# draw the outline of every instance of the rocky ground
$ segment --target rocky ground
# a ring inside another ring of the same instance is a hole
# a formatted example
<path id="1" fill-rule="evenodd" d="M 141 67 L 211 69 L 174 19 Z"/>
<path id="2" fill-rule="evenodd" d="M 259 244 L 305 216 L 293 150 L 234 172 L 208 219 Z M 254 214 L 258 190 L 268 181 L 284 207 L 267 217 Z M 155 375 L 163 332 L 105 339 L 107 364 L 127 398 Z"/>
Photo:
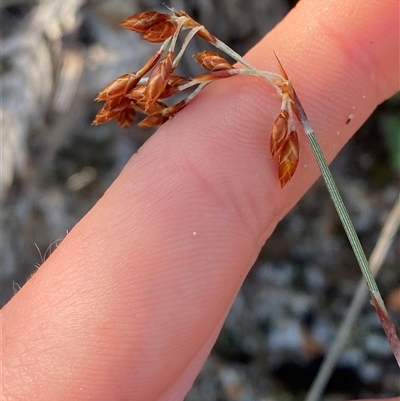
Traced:
<path id="1" fill-rule="evenodd" d="M 98 108 L 93 99 L 100 88 L 118 75 L 135 69 L 154 51 L 141 43 L 135 35 L 117 27 L 119 21 L 141 9 L 162 9 L 162 1 L 100 1 L 66 0 L 62 1 L 6 0 L 2 5 L 1 88 L 2 160 L 1 267 L 2 281 L 1 304 L 6 303 L 76 223 L 102 195 L 130 157 L 150 135 L 148 131 L 116 129 L 112 124 L 93 128 L 90 124 Z M 282 222 L 266 244 L 237 298 L 211 355 L 187 397 L 186 401 L 286 401 L 302 399 L 318 369 L 322 358 L 345 316 L 360 277 L 359 270 L 323 183 L 319 180 Z M 398 140 L 400 100 L 397 96 L 379 107 L 332 164 L 333 171 L 367 253 L 371 252 L 383 224 L 399 194 Z M 394 396 L 400 393 L 397 367 L 373 309 L 366 300 L 362 313 L 340 358 L 325 400 L 332 401 L 353 397 Z M 205 24 L 214 33 L 242 53 L 281 19 L 294 2 L 279 1 L 193 1 L 168 1 L 171 6 L 185 10 Z M 398 236 L 378 277 L 378 283 L 396 322 L 400 324 L 400 308 L 393 293 L 400 284 Z"/>

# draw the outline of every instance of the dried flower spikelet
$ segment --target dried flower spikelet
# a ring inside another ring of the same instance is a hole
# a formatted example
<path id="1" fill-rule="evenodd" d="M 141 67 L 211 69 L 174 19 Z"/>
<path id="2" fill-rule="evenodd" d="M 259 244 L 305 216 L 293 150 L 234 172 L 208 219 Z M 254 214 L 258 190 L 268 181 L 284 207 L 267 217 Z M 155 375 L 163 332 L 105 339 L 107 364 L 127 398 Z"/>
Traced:
<path id="1" fill-rule="evenodd" d="M 289 115 L 287 111 L 283 110 L 278 116 L 273 124 L 270 139 L 270 149 L 271 157 L 274 158 L 281 150 L 284 145 L 288 135 L 288 121 Z"/>
<path id="2" fill-rule="evenodd" d="M 174 34 L 178 26 L 176 22 L 172 20 L 171 15 L 154 11 L 147 11 L 139 13 L 133 15 L 124 20 L 121 24 L 124 28 L 140 33 L 142 33 L 142 38 L 150 42 L 159 43 L 163 42 Z"/>
<path id="3" fill-rule="evenodd" d="M 138 33 L 145 33 L 148 29 L 161 22 L 164 22 L 170 20 L 171 16 L 168 14 L 155 11 L 146 11 L 144 12 L 140 12 L 130 16 L 123 21 L 120 25 L 126 29 L 134 31 Z"/>
<path id="4" fill-rule="evenodd" d="M 138 111 L 144 114 L 151 115 L 161 114 L 167 107 L 167 105 L 166 104 L 162 102 L 157 100 L 157 101 L 153 103 L 148 107 L 146 107 L 146 104 L 142 102 L 135 102 L 133 107 Z"/>
<path id="5" fill-rule="evenodd" d="M 92 124 L 92 125 L 96 125 L 103 124 L 118 118 L 119 115 L 123 113 L 127 110 L 131 110 L 133 106 L 130 99 L 123 97 L 118 98 L 114 98 L 107 101 L 106 102 L 101 110 L 97 114 Z"/>
<path id="6" fill-rule="evenodd" d="M 132 106 L 132 102 L 129 98 L 125 97 L 121 97 L 117 98 L 114 98 L 109 100 L 104 104 L 103 108 L 106 110 L 121 111 L 127 108 Z"/>
<path id="7" fill-rule="evenodd" d="M 146 85 L 142 84 L 135 86 L 130 92 L 125 95 L 126 97 L 127 98 L 132 100 L 136 102 L 144 102 L 145 100 L 145 94 Z"/>
<path id="8" fill-rule="evenodd" d="M 99 94 L 95 100 L 98 101 L 103 101 L 111 99 L 117 97 L 122 96 L 129 92 L 140 80 L 141 77 L 134 73 L 129 73 L 121 76 L 117 78 L 101 90 Z"/>
<path id="9" fill-rule="evenodd" d="M 176 75 L 172 74 L 168 80 L 168 82 L 165 88 L 158 98 L 160 99 L 164 99 L 174 95 L 180 92 L 180 91 L 179 87 L 187 84 L 192 81 L 191 80 L 185 77 L 178 75 Z"/>
<path id="10" fill-rule="evenodd" d="M 120 112 L 120 113 L 116 118 L 117 125 L 123 128 L 127 128 L 131 127 L 134 123 L 136 117 L 136 113 L 134 109 L 130 108 L 128 108 Z"/>
<path id="11" fill-rule="evenodd" d="M 173 74 L 169 77 L 167 85 L 173 87 L 178 87 L 186 84 L 190 82 L 192 80 L 181 75 Z"/>
<path id="12" fill-rule="evenodd" d="M 154 25 L 145 32 L 142 36 L 143 39 L 154 43 L 161 43 L 171 37 L 175 32 L 178 26 L 175 22 L 169 21 L 162 22 L 157 23 L 159 24 Z"/>
<path id="13" fill-rule="evenodd" d="M 299 147 L 298 136 L 296 131 L 292 131 L 280 152 L 279 156 L 278 173 L 281 187 L 283 188 L 290 180 L 294 174 L 297 168 L 299 159 Z"/>
<path id="14" fill-rule="evenodd" d="M 164 59 L 154 68 L 149 77 L 146 87 L 145 91 L 146 105 L 146 109 L 150 107 L 160 96 L 166 87 L 169 79 L 172 74 L 173 70 L 174 52 L 170 51 Z"/>
<path id="15" fill-rule="evenodd" d="M 204 68 L 208 70 L 213 71 L 225 70 L 235 68 L 231 64 L 216 52 L 210 51 L 205 50 L 194 55 L 194 59 Z"/>
<path id="16" fill-rule="evenodd" d="M 164 116 L 161 114 L 157 114 L 155 115 L 151 115 L 144 118 L 138 125 L 139 127 L 146 128 L 155 127 L 164 124 L 169 118 Z"/>

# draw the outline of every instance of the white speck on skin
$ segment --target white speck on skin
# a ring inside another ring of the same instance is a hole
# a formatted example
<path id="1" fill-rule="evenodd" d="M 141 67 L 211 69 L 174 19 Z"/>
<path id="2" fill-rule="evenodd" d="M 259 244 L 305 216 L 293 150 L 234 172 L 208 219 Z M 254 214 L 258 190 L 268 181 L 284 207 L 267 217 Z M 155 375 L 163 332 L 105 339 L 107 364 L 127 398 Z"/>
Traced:
<path id="1" fill-rule="evenodd" d="M 337 131 L 336 134 L 339 135 L 340 135 L 340 131 Z"/>
<path id="2" fill-rule="evenodd" d="M 354 114 L 351 114 L 347 117 L 351 120 L 354 119 Z"/>
<path id="3" fill-rule="evenodd" d="M 366 97 L 366 95 L 363 95 L 362 98 L 365 99 Z"/>
<path id="4" fill-rule="evenodd" d="M 309 166 L 306 164 L 304 164 L 304 168 L 307 168 Z"/>
<path id="5" fill-rule="evenodd" d="M 197 233 L 196 231 L 193 231 L 193 234 L 194 236 L 198 234 Z"/>
<path id="6" fill-rule="evenodd" d="M 355 110 L 356 108 L 356 106 L 352 106 L 352 109 Z"/>

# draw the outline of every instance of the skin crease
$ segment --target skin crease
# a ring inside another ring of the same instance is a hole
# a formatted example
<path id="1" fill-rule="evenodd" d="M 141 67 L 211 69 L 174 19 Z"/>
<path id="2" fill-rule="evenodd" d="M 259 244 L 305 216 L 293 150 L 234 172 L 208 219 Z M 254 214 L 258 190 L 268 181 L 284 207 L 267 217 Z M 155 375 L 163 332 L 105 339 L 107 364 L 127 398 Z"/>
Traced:
<path id="1" fill-rule="evenodd" d="M 277 224 L 318 177 L 317 167 L 303 133 L 299 128 L 300 160 L 298 170 L 290 183 L 283 190 L 279 187 L 276 162 L 269 158 L 269 130 L 279 111 L 280 103 L 271 87 L 257 78 L 238 77 L 212 84 L 201 93 L 195 101 L 159 130 L 132 158 L 114 183 L 91 211 L 76 225 L 51 256 L 2 310 L 3 394 L 5 400 L 109 400 L 162 401 L 183 399 L 208 355 L 238 290 L 266 240 Z M 331 160 L 378 105 L 399 90 L 399 6 L 397 0 L 356 1 L 352 0 L 302 0 L 283 21 L 245 56 L 255 67 L 277 72 L 276 52 L 288 73 L 318 137 L 327 159 Z M 355 117 L 346 125 L 350 113 Z"/>

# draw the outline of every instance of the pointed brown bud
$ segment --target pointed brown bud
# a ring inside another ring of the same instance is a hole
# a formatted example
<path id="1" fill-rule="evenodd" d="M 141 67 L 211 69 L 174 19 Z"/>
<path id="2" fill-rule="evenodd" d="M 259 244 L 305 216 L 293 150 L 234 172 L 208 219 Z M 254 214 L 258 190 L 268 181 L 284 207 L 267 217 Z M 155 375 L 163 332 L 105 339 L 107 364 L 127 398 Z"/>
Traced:
<path id="1" fill-rule="evenodd" d="M 196 54 L 193 56 L 195 59 L 202 67 L 211 71 L 225 70 L 235 68 L 221 56 L 217 52 L 209 51 L 205 50 Z"/>
<path id="2" fill-rule="evenodd" d="M 169 97 L 175 94 L 180 92 L 179 87 L 180 86 L 184 85 L 190 82 L 191 80 L 182 76 L 172 74 L 168 80 L 168 82 L 165 88 L 161 94 L 159 95 L 159 99 L 164 99 Z"/>
<path id="3" fill-rule="evenodd" d="M 169 51 L 167 55 L 152 71 L 148 80 L 145 92 L 146 108 L 149 108 L 159 97 L 164 90 L 173 71 L 174 52 Z"/>
<path id="4" fill-rule="evenodd" d="M 278 172 L 281 188 L 283 188 L 290 180 L 294 174 L 297 168 L 299 159 L 299 147 L 298 136 L 296 131 L 292 131 L 288 137 L 280 152 L 279 157 Z"/>
<path id="5" fill-rule="evenodd" d="M 140 78 L 136 73 L 131 73 L 129 74 L 125 74 L 119 77 L 110 83 L 99 92 L 99 94 L 95 100 L 100 101 L 104 100 L 108 100 L 120 96 L 122 96 L 129 92 L 139 82 Z"/>
<path id="6" fill-rule="evenodd" d="M 274 158 L 276 154 L 278 154 L 285 143 L 288 133 L 288 121 L 289 115 L 287 111 L 283 110 L 278 116 L 275 121 L 272 128 L 270 139 L 270 149 L 271 157 Z"/>
<path id="7" fill-rule="evenodd" d="M 167 107 L 168 106 L 164 103 L 160 101 L 157 101 L 153 103 L 148 107 L 146 107 L 145 112 L 145 114 L 150 115 L 155 115 L 163 113 L 163 112 Z"/>
<path id="8" fill-rule="evenodd" d="M 123 128 L 127 128 L 131 127 L 134 123 L 136 117 L 136 113 L 134 109 L 132 108 L 127 108 L 119 113 L 119 114 L 116 118 L 117 125 Z"/>
<path id="9" fill-rule="evenodd" d="M 137 102 L 144 102 L 145 98 L 145 94 L 144 94 L 146 89 L 146 85 L 142 84 L 140 85 L 138 85 L 132 89 L 129 93 L 126 94 L 126 97 Z"/>
<path id="10" fill-rule="evenodd" d="M 158 114 L 154 115 L 148 116 L 141 121 L 137 126 L 147 128 L 154 127 L 161 125 L 167 121 L 168 121 L 168 117 L 166 117 L 161 114 Z"/>
<path id="11" fill-rule="evenodd" d="M 150 42 L 156 43 L 160 43 L 166 40 L 174 34 L 178 26 L 175 22 L 169 21 L 163 21 L 154 25 L 143 33 L 142 38 Z"/>
<path id="12" fill-rule="evenodd" d="M 104 108 L 102 108 L 97 114 L 95 118 L 92 123 L 92 125 L 97 125 L 106 123 L 113 120 L 114 119 L 119 115 L 120 111 L 104 110 Z"/>
<path id="13" fill-rule="evenodd" d="M 173 74 L 169 76 L 168 82 L 168 86 L 175 87 L 181 86 L 186 84 L 190 82 L 190 79 L 180 75 Z"/>
<path id="14" fill-rule="evenodd" d="M 120 111 L 130 106 L 132 102 L 129 98 L 120 96 L 122 97 L 113 98 L 105 102 L 103 109 L 109 111 L 111 110 L 116 111 Z"/>
<path id="15" fill-rule="evenodd" d="M 116 118 L 118 125 L 128 127 L 128 121 L 132 121 L 131 125 L 133 122 L 135 116 L 135 112 L 133 109 L 133 101 L 125 97 L 120 97 L 118 98 L 114 98 L 107 101 L 106 102 L 103 107 L 97 114 L 92 124 L 95 125 L 102 124 L 111 121 Z"/>
<path id="16" fill-rule="evenodd" d="M 148 11 L 144 12 L 140 12 L 133 15 L 124 20 L 121 24 L 124 28 L 140 33 L 143 33 L 153 26 L 161 22 L 164 22 L 170 19 L 172 17 L 168 14 L 160 13 L 156 11 Z"/>

